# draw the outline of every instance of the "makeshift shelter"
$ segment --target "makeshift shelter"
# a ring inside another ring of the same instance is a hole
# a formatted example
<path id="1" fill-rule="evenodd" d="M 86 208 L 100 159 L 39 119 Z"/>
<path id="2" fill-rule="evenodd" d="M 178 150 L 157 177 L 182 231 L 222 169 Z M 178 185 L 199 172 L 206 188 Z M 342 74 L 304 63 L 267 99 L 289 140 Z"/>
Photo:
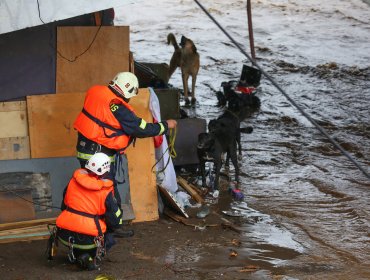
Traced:
<path id="1" fill-rule="evenodd" d="M 129 26 L 112 26 L 111 9 L 122 1 L 93 2 L 89 1 L 81 1 L 72 5 L 67 1 L 52 2 L 5 1 L 0 13 L 0 124 L 3 128 L 0 132 L 0 204 L 8 208 L 0 210 L 0 223 L 21 221 L 56 215 L 46 209 L 60 206 L 63 190 L 75 169 L 79 167 L 75 154 L 75 149 L 77 134 L 73 127 L 73 122 L 82 108 L 85 91 L 93 84 L 107 84 L 117 72 L 133 71 L 133 58 L 130 54 Z M 127 150 L 129 174 L 125 175 L 126 183 L 119 187 L 123 195 L 123 204 L 132 205 L 133 211 L 131 219 L 135 222 L 157 220 L 158 216 L 156 178 L 151 169 L 155 162 L 153 138 L 137 139 L 135 146 Z M 153 121 L 152 115 L 149 109 L 149 90 L 143 88 L 130 104 L 135 108 L 137 115 L 149 122 Z M 30 203 L 41 197 L 37 204 L 43 206 L 35 211 L 25 211 Z M 10 207 L 15 215 L 3 217 Z M 21 187 L 15 182 L 26 182 Z M 130 187 L 131 193 L 126 193 Z"/>

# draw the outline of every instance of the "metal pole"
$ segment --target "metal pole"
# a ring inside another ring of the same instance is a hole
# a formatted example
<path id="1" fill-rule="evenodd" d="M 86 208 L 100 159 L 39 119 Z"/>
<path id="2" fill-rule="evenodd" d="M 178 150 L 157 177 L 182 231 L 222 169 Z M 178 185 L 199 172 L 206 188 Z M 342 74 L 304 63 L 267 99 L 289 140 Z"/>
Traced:
<path id="1" fill-rule="evenodd" d="M 249 0 L 247 0 L 247 8 L 248 24 L 249 38 L 250 46 L 251 56 L 254 61 L 256 59 L 255 54 L 254 43 L 253 30 L 252 23 L 251 6 L 251 1 Z"/>

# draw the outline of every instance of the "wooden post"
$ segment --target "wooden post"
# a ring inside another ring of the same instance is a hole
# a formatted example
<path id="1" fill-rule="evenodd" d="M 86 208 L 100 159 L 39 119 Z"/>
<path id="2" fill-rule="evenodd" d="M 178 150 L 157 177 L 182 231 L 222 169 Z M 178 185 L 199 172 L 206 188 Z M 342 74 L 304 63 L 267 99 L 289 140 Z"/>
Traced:
<path id="1" fill-rule="evenodd" d="M 254 62 L 256 58 L 255 55 L 254 43 L 253 30 L 252 22 L 251 7 L 251 1 L 249 0 L 247 0 L 247 10 L 248 22 L 249 40 L 250 44 L 251 56 L 253 60 Z"/>

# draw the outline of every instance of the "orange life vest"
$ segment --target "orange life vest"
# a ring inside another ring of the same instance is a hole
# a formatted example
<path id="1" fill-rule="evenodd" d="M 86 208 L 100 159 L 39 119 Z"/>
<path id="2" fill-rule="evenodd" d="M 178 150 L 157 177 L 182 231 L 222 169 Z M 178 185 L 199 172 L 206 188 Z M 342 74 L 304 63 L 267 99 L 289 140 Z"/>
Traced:
<path id="1" fill-rule="evenodd" d="M 124 130 L 118 121 L 114 116 L 110 108 L 111 102 L 115 99 L 114 103 L 123 105 L 133 112 L 135 110 L 130 105 L 121 98 L 116 95 L 106 86 L 97 85 L 92 87 L 87 91 L 82 112 L 77 117 L 74 123 L 74 128 L 77 130 L 87 138 L 97 143 L 112 149 L 123 152 L 123 151 L 129 144 L 130 140 L 130 136 L 124 134 Z"/>
<path id="2" fill-rule="evenodd" d="M 66 229 L 75 232 L 92 236 L 98 236 L 99 233 L 97 225 L 94 218 L 86 216 L 68 210 L 71 209 L 78 212 L 82 212 L 92 216 L 100 216 L 99 222 L 102 233 L 106 233 L 106 224 L 102 218 L 106 211 L 105 201 L 109 193 L 113 191 L 113 181 L 106 179 L 99 179 L 95 174 L 89 173 L 84 169 L 77 169 L 74 173 L 72 178 L 69 183 L 67 189 L 64 199 L 64 202 L 67 207 L 58 217 L 55 224 L 60 228 Z"/>

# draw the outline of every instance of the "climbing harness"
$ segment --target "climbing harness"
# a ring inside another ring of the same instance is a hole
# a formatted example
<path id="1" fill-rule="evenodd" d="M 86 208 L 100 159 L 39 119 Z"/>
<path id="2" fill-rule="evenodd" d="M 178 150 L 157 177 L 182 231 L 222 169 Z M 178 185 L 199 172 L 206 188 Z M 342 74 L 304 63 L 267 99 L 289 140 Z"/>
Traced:
<path id="1" fill-rule="evenodd" d="M 104 241 L 104 236 L 98 236 L 94 238 L 94 241 L 97 248 L 96 251 L 96 255 L 94 259 L 95 265 L 98 265 L 97 261 L 98 262 L 100 262 L 104 256 L 105 256 L 106 252 Z"/>
<path id="2" fill-rule="evenodd" d="M 71 263 L 74 263 L 76 261 L 76 257 L 75 257 L 73 249 L 74 245 L 75 242 L 73 237 L 71 235 L 68 240 L 68 248 L 69 246 L 68 258 Z"/>
<path id="3" fill-rule="evenodd" d="M 56 228 L 55 224 L 51 230 L 48 224 L 48 229 L 50 233 L 50 236 L 47 243 L 47 247 L 46 251 L 48 256 L 48 260 L 54 260 L 52 259 L 56 256 L 58 244 L 57 233 L 57 226 Z"/>
<path id="4" fill-rule="evenodd" d="M 82 245 L 76 244 L 74 236 L 68 236 L 68 242 L 57 236 L 58 227 L 54 226 L 52 230 L 49 229 L 50 233 L 50 237 L 48 241 L 47 251 L 49 260 L 52 260 L 56 253 L 56 249 L 58 245 L 58 239 L 65 245 L 69 248 L 68 255 L 67 253 L 68 258 L 71 263 L 76 263 L 76 257 L 74 253 L 74 248 L 81 249 L 91 249 L 96 248 L 96 254 L 94 258 L 94 265 L 98 266 L 98 264 L 106 254 L 105 244 L 104 240 L 104 236 L 98 219 L 102 219 L 104 217 L 101 215 L 95 215 L 87 213 L 68 207 L 65 210 L 69 212 L 94 219 L 96 226 L 98 230 L 98 235 L 94 239 L 94 245 Z"/>

